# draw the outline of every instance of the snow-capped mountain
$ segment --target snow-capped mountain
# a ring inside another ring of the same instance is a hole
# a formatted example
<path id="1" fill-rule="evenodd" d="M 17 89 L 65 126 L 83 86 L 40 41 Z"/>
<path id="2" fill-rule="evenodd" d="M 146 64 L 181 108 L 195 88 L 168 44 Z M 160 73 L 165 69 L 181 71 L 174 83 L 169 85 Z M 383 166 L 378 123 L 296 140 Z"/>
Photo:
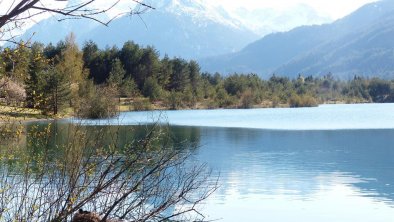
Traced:
<path id="1" fill-rule="evenodd" d="M 91 39 L 96 42 L 102 47 L 114 44 L 120 46 L 126 41 L 131 40 L 142 45 L 153 45 L 163 54 L 191 59 L 195 59 L 203 57 L 228 53 L 237 51 L 249 43 L 259 38 L 259 36 L 227 15 L 225 11 L 207 4 L 200 0 L 161 0 L 150 3 L 149 4 L 156 8 L 147 12 L 140 17 L 135 16 L 127 17 L 122 17 L 113 21 L 109 27 L 99 26 L 83 38 L 87 39 Z"/>
<path id="2" fill-rule="evenodd" d="M 226 8 L 220 5 L 214 5 L 210 0 L 171 0 L 151 1 L 145 1 L 158 8 L 180 16 L 185 15 L 193 16 L 196 23 L 200 22 L 202 26 L 206 20 L 207 21 L 212 20 L 227 26 L 240 29 L 249 29 L 261 37 L 274 32 L 281 32 L 290 30 L 295 27 L 307 25 L 318 25 L 332 22 L 333 20 L 327 16 L 322 16 L 314 9 L 312 7 L 305 4 L 299 4 L 278 9 L 276 8 L 260 8 L 250 9 L 243 7 L 232 9 Z"/>
<path id="3" fill-rule="evenodd" d="M 296 26 L 308 24 L 320 24 L 329 20 L 320 16 L 310 7 L 301 5 L 283 10 L 267 9 L 252 9 L 240 8 L 231 10 L 210 0 L 145 0 L 144 3 L 153 6 L 155 10 L 150 10 L 141 15 L 124 16 L 114 20 L 108 28 L 90 20 L 69 20 L 58 23 L 56 18 L 50 18 L 42 21 L 27 31 L 24 38 L 29 38 L 35 33 L 32 40 L 46 43 L 60 41 L 68 32 L 74 32 L 79 43 L 83 44 L 86 40 L 93 40 L 101 47 L 116 45 L 120 48 L 128 39 L 143 45 L 154 45 L 162 55 L 166 54 L 191 59 L 220 55 L 238 51 L 248 44 L 269 33 L 288 30 Z M 79 0 L 73 0 L 74 4 Z"/>
<path id="4" fill-rule="evenodd" d="M 223 7 L 219 6 L 214 6 L 208 2 L 203 0 L 163 0 L 159 1 L 155 1 L 150 4 L 155 7 L 159 10 L 165 11 L 175 15 L 181 18 L 185 16 L 189 16 L 192 17 L 193 23 L 200 26 L 205 26 L 208 21 L 214 21 L 223 25 L 231 27 L 237 29 L 248 29 L 245 25 L 240 22 L 237 18 L 231 16 Z"/>

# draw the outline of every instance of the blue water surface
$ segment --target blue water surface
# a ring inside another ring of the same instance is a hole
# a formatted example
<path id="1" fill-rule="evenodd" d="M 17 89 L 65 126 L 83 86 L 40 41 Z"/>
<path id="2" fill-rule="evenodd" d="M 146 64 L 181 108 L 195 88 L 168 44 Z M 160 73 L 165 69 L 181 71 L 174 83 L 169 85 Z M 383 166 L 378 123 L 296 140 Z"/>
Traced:
<path id="1" fill-rule="evenodd" d="M 119 117 L 114 119 L 85 121 L 86 124 L 101 124 L 105 125 L 109 124 L 134 125 L 157 122 L 168 123 L 172 125 L 189 126 L 231 127 L 242 128 L 268 129 L 285 130 L 324 130 L 347 129 L 390 129 L 394 128 L 394 104 L 353 104 L 351 105 L 322 105 L 318 107 L 308 108 L 280 108 L 258 109 L 230 109 L 208 110 L 191 110 L 169 111 L 128 112 L 121 113 Z"/>
<path id="2" fill-rule="evenodd" d="M 206 215 L 208 220 L 216 220 L 229 222 L 254 221 L 285 222 L 289 221 L 316 222 L 388 222 L 394 220 L 394 104 L 360 104 L 356 105 L 323 105 L 315 108 L 283 109 L 215 110 L 203 110 L 139 112 L 122 113 L 118 119 L 84 122 L 88 124 L 105 124 L 138 125 L 160 121 L 170 124 L 174 133 L 190 133 L 200 146 L 195 152 L 195 159 L 205 163 L 216 172 L 220 172 L 220 188 L 205 204 L 201 211 Z"/>

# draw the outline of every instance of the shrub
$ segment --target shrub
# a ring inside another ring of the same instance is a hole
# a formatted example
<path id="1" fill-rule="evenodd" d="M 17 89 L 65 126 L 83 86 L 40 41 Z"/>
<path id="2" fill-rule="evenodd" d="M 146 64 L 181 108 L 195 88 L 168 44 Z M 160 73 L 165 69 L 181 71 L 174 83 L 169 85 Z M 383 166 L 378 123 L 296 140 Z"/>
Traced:
<path id="1" fill-rule="evenodd" d="M 135 111 L 142 111 L 151 110 L 152 108 L 152 106 L 149 100 L 145 99 L 138 99 L 134 101 L 133 102 L 133 107 Z"/>
<path id="2" fill-rule="evenodd" d="M 110 87 L 93 87 L 94 93 L 89 93 L 86 97 L 81 99 L 81 102 L 78 109 L 77 114 L 80 117 L 93 119 L 108 118 L 118 115 L 117 100 L 115 97 L 116 95 L 116 90 Z"/>
<path id="3" fill-rule="evenodd" d="M 143 95 L 146 97 L 150 97 L 148 98 L 152 101 L 156 100 L 160 98 L 162 93 L 162 90 L 160 86 L 154 78 L 150 77 L 145 81 L 143 89 Z"/>
<path id="4" fill-rule="evenodd" d="M 23 86 L 7 78 L 2 78 L 4 79 L 0 79 L 0 98 L 4 98 L 4 100 L 7 104 L 8 105 L 14 104 L 15 105 L 20 105 L 26 98 L 26 92 Z"/>
<path id="5" fill-rule="evenodd" d="M 182 107 L 182 93 L 178 92 L 177 92 L 173 90 L 168 95 L 166 101 L 168 107 L 173 110 L 180 109 L 178 108 Z"/>
<path id="6" fill-rule="evenodd" d="M 252 108 L 254 104 L 254 97 L 253 93 L 251 89 L 247 89 L 249 90 L 244 91 L 241 96 L 241 103 L 240 108 Z"/>
<path id="7" fill-rule="evenodd" d="M 309 95 L 300 95 L 294 94 L 290 97 L 289 102 L 289 106 L 293 108 L 304 107 L 312 107 L 317 106 L 317 102 L 316 99 Z"/>

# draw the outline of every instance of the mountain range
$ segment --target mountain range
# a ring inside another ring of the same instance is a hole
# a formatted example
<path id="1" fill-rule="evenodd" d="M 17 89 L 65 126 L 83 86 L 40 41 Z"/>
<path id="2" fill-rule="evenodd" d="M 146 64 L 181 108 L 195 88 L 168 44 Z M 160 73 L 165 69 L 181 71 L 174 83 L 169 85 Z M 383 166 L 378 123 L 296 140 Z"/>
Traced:
<path id="1" fill-rule="evenodd" d="M 75 33 L 78 41 L 81 45 L 87 40 L 94 40 L 101 48 L 114 45 L 122 47 L 123 43 L 130 40 L 144 46 L 153 45 L 160 53 L 187 59 L 197 59 L 201 65 L 202 71 L 227 73 L 256 73 L 263 77 L 269 77 L 274 73 L 295 78 L 298 74 L 319 76 L 331 73 L 342 78 L 349 78 L 355 75 L 374 76 L 380 76 L 386 78 L 394 78 L 394 28 L 394 0 L 383 0 L 365 5 L 349 15 L 336 21 L 329 23 L 329 19 L 318 15 L 312 8 L 306 5 L 298 5 L 279 11 L 272 9 L 256 9 L 238 8 L 234 10 L 229 10 L 208 0 L 156 0 L 151 3 L 156 9 L 147 12 L 140 16 L 125 16 L 115 19 L 108 28 L 89 20 L 67 20 L 59 23 L 57 18 L 49 18 L 34 26 L 25 33 L 24 38 L 31 38 L 44 43 L 55 42 L 63 39 L 71 31 Z M 308 24 L 303 27 L 299 24 Z M 106 15 L 102 15 L 104 20 Z"/>
<path id="2" fill-rule="evenodd" d="M 200 60 L 203 70 L 213 72 L 229 73 L 236 72 L 252 72 L 264 77 L 269 77 L 274 73 L 295 78 L 298 74 L 309 75 L 322 75 L 331 73 L 342 78 L 348 78 L 355 75 L 376 76 L 387 78 L 394 78 L 394 1 L 388 0 L 383 0 L 378 2 L 367 4 L 348 16 L 329 24 L 299 27 L 287 32 L 274 33 L 266 36 L 261 39 L 250 44 L 238 52 Z"/>
<path id="3" fill-rule="evenodd" d="M 63 39 L 68 33 L 72 32 L 76 33 L 77 40 L 81 45 L 88 40 L 94 40 L 101 48 L 114 45 L 121 47 L 125 41 L 131 40 L 142 45 L 152 45 L 163 55 L 175 56 L 190 59 L 196 59 L 237 52 L 250 43 L 259 39 L 263 36 L 272 32 L 285 31 L 303 24 L 320 24 L 330 22 L 329 18 L 320 16 L 314 9 L 306 5 L 297 5 L 283 10 L 238 8 L 234 10 L 229 10 L 208 0 L 155 0 L 147 3 L 155 7 L 155 10 L 148 11 L 140 16 L 125 16 L 115 19 L 107 28 L 91 20 L 67 20 L 58 22 L 61 17 L 53 17 L 42 21 L 27 30 L 22 38 L 45 43 L 51 42 L 55 43 Z"/>

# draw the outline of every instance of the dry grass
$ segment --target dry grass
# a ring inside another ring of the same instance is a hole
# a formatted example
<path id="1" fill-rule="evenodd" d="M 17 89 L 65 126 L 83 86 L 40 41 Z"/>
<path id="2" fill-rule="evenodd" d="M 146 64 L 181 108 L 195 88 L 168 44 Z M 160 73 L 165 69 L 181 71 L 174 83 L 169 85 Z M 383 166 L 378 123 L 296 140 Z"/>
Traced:
<path id="1" fill-rule="evenodd" d="M 0 122 L 9 121 L 29 121 L 44 120 L 56 118 L 66 118 L 71 116 L 72 110 L 73 109 L 68 109 L 63 113 L 60 114 L 56 116 L 51 116 L 43 115 L 41 111 L 37 109 L 26 108 L 20 107 L 15 107 L 0 105 Z"/>

